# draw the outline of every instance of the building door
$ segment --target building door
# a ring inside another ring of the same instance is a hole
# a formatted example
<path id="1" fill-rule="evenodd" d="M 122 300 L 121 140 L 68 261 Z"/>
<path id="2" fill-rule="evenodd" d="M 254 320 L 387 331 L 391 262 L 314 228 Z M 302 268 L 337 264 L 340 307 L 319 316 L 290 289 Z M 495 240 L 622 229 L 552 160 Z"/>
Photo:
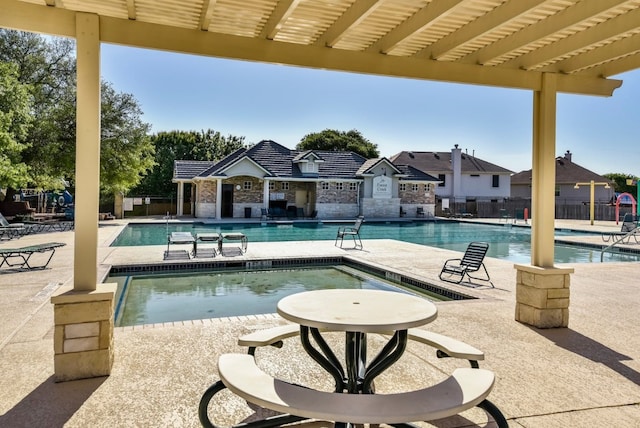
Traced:
<path id="1" fill-rule="evenodd" d="M 221 218 L 225 218 L 233 217 L 233 184 L 223 184 L 222 187 Z"/>

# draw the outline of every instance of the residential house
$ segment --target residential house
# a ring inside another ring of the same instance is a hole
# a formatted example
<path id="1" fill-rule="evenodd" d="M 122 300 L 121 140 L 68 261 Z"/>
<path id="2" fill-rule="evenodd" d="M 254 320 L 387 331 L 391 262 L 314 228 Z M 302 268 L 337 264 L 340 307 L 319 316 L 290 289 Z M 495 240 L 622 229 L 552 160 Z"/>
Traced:
<path id="1" fill-rule="evenodd" d="M 512 171 L 463 152 L 456 144 L 450 152 L 403 151 L 389 158 L 393 163 L 408 165 L 435 177 L 439 180 L 435 193 L 437 200 L 441 202 L 443 207 L 448 207 L 449 201 L 453 203 L 502 201 L 510 197 Z"/>
<path id="2" fill-rule="evenodd" d="M 353 152 L 320 151 L 314 150 L 303 151 L 291 150 L 273 141 L 265 140 L 249 148 L 242 148 L 217 162 L 175 161 L 173 182 L 178 183 L 178 215 L 182 215 L 183 188 L 186 183 L 191 183 L 195 217 L 224 218 L 261 217 L 263 209 L 298 214 L 300 207 L 305 216 L 316 213 L 317 217 L 329 219 L 352 218 L 361 215 L 370 218 L 397 218 L 403 210 L 408 213 L 416 213 L 419 206 L 428 215 L 434 213 L 436 178 L 407 165 L 393 163 L 386 158 L 367 159 Z"/>
<path id="3" fill-rule="evenodd" d="M 572 161 L 572 153 L 568 150 L 564 155 L 556 158 L 555 175 L 555 189 L 556 205 L 588 205 L 591 201 L 591 181 L 594 181 L 594 203 L 608 203 L 612 201 L 614 196 L 614 183 L 610 180 L 577 164 Z M 531 187 L 532 179 L 532 169 L 514 174 L 511 178 L 511 198 L 531 199 L 532 191 Z M 577 189 L 575 184 L 579 184 Z"/>

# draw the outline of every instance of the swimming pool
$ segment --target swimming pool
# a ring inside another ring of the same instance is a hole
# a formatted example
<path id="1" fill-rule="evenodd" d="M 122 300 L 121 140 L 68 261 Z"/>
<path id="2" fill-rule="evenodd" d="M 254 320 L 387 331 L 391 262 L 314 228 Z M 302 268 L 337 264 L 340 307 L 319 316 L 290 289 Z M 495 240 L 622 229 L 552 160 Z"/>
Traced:
<path id="1" fill-rule="evenodd" d="M 247 315 L 275 313 L 277 302 L 284 297 L 291 294 L 318 289 L 379 289 L 405 293 L 411 293 L 411 291 L 355 269 L 344 266 L 323 267 L 271 270 L 218 271 L 191 273 L 174 273 L 126 276 L 111 276 L 108 281 L 118 283 L 117 301 L 115 319 L 115 326 L 126 326 Z M 435 300 L 448 300 L 444 297 L 420 292 L 419 296 Z"/>
<path id="2" fill-rule="evenodd" d="M 496 226 L 483 224 L 445 221 L 435 222 L 409 222 L 366 222 L 360 231 L 361 239 L 391 239 L 463 252 L 470 241 L 483 241 L 491 244 L 487 256 L 521 263 L 530 263 L 530 228 L 513 226 Z M 129 224 L 115 240 L 113 246 L 166 245 L 167 233 L 177 231 L 199 233 L 241 232 L 245 234 L 250 242 L 264 242 L 334 240 L 337 228 L 345 223 L 295 222 L 291 224 L 226 224 L 210 225 L 201 223 L 163 224 Z M 600 249 L 556 244 L 555 249 L 555 263 L 583 263 L 600 262 Z M 639 261 L 640 257 L 636 254 L 626 253 L 606 253 L 605 261 Z M 556 237 L 572 235 L 577 232 L 565 231 L 556 231 Z"/>

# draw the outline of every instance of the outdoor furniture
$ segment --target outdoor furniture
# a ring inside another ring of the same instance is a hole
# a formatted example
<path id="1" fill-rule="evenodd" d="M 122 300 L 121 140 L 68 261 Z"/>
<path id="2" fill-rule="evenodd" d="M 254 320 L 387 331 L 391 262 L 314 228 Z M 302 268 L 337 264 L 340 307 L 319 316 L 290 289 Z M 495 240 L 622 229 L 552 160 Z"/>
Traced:
<path id="1" fill-rule="evenodd" d="M 407 213 L 403 208 L 404 207 L 400 206 L 400 217 L 405 217 Z"/>
<path id="2" fill-rule="evenodd" d="M 219 245 L 220 241 L 220 233 L 198 233 L 193 244 L 193 257 L 197 257 L 201 256 L 206 257 L 215 257 L 217 254 L 217 249 Z M 214 247 L 206 247 L 198 246 L 198 243 L 207 244 L 214 244 Z"/>
<path id="3" fill-rule="evenodd" d="M 356 423 L 403 425 L 410 422 L 435 420 L 455 415 L 475 406 L 482 408 L 492 416 L 499 427 L 508 427 L 506 420 L 498 408 L 486 399 L 492 389 L 495 379 L 493 372 L 477 368 L 458 368 L 446 379 L 438 384 L 414 391 L 391 394 L 375 394 L 373 388 L 373 380 L 402 356 L 411 330 L 416 332 L 412 336 L 427 344 L 431 344 L 429 331 L 422 334 L 415 327 L 432 321 L 437 315 L 437 308 L 429 301 L 409 294 L 375 290 L 322 290 L 295 294 L 284 298 L 278 303 L 278 313 L 290 321 L 299 322 L 300 337 L 304 350 L 336 379 L 335 392 L 320 391 L 274 378 L 260 369 L 254 358 L 255 346 L 270 345 L 277 346 L 282 339 L 296 335 L 296 324 L 277 327 L 243 336 L 239 341 L 240 345 L 250 346 L 249 354 L 222 354 L 218 362 L 218 371 L 221 380 L 210 387 L 202 397 L 199 408 L 200 422 L 206 427 L 215 427 L 208 418 L 207 407 L 213 396 L 225 387 L 249 402 L 284 414 L 242 424 L 243 427 L 272 427 L 308 419 L 335 421 L 335 426 L 344 427 Z M 345 369 L 322 336 L 322 331 L 345 332 Z M 393 336 L 367 366 L 367 333 L 389 333 Z M 434 343 L 443 342 L 445 348 L 455 355 L 457 345 L 465 356 L 481 359 L 484 355 L 474 348 L 443 336 L 433 335 Z M 388 307 L 402 307 L 403 311 L 389 311 Z M 310 334 L 317 345 L 311 343 Z"/>
<path id="4" fill-rule="evenodd" d="M 189 232 L 171 232 L 167 238 L 167 249 L 164 254 L 164 259 L 185 258 L 185 253 L 188 260 L 189 258 L 189 251 L 183 250 L 174 251 L 174 253 L 171 253 L 170 248 L 171 245 L 183 245 L 188 244 L 192 246 L 192 251 L 195 244 L 195 237 Z"/>
<path id="5" fill-rule="evenodd" d="M 491 281 L 483 261 L 490 244 L 483 242 L 471 242 L 468 246 L 462 258 L 447 259 L 439 275 L 440 280 L 460 284 L 466 275 L 469 279 L 469 283 L 473 279 L 485 281 L 494 286 Z M 472 276 L 471 274 L 479 271 L 484 270 L 484 277 Z"/>
<path id="6" fill-rule="evenodd" d="M 637 235 L 640 231 L 638 224 L 638 217 L 631 213 L 626 213 L 624 216 L 620 231 L 610 232 L 603 232 L 601 235 L 604 242 L 615 241 L 628 244 L 633 236 L 635 243 L 639 243 Z"/>
<path id="7" fill-rule="evenodd" d="M 233 233 L 222 233 L 218 242 L 218 252 L 223 255 L 223 243 L 226 241 L 231 241 L 240 242 L 240 246 L 239 248 L 241 254 L 246 253 L 248 245 L 248 238 L 242 233 L 237 232 Z"/>
<path id="8" fill-rule="evenodd" d="M 45 269 L 48 265 L 54 254 L 56 248 L 67 245 L 63 243 L 51 242 L 53 243 L 47 243 L 28 246 L 17 248 L 8 248 L 0 249 L 0 269 L 4 266 L 15 269 L 25 269 L 29 270 L 36 269 Z M 46 259 L 44 262 L 37 265 L 30 264 L 31 258 L 34 254 L 44 254 Z"/>
<path id="9" fill-rule="evenodd" d="M 318 211 L 317 210 L 313 210 L 309 216 L 306 218 L 311 219 L 316 219 L 318 214 Z"/>
<path id="10" fill-rule="evenodd" d="M 416 209 L 416 217 L 425 217 L 424 207 L 420 206 L 419 205 Z"/>
<path id="11" fill-rule="evenodd" d="M 503 221 L 508 222 L 511 219 L 511 215 L 509 213 L 507 209 L 500 209 L 499 212 L 499 221 L 505 220 Z"/>
<path id="12" fill-rule="evenodd" d="M 340 241 L 340 248 L 342 248 L 343 241 L 345 236 L 352 236 L 354 243 L 354 248 L 359 249 L 363 248 L 362 242 L 360 238 L 359 231 L 364 221 L 364 217 L 360 216 L 352 227 L 339 227 L 334 245 L 337 246 L 339 239 Z"/>

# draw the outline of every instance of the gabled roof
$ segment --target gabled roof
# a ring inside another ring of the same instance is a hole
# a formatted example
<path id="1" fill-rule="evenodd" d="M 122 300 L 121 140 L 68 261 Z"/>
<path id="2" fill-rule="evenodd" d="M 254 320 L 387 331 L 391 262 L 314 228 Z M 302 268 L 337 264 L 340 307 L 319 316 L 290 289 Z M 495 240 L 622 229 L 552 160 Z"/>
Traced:
<path id="1" fill-rule="evenodd" d="M 294 162 L 298 162 L 306 160 L 313 157 L 316 162 L 324 162 L 324 159 L 317 154 L 314 150 L 306 150 L 308 151 L 301 152 L 296 156 L 293 159 Z"/>
<path id="2" fill-rule="evenodd" d="M 394 170 L 389 173 L 396 174 L 401 174 L 401 171 L 397 169 L 395 165 L 390 161 L 386 158 L 377 158 L 369 159 L 363 163 L 357 172 L 357 175 L 361 175 L 372 174 L 375 167 L 382 163 L 388 164 L 387 165 Z"/>
<path id="3" fill-rule="evenodd" d="M 409 165 L 396 165 L 396 168 L 405 176 L 400 178 L 400 181 L 419 181 L 438 182 L 442 181 L 437 178 L 420 170 Z"/>
<path id="4" fill-rule="evenodd" d="M 174 180 L 181 179 L 187 179 L 223 176 L 228 168 L 245 158 L 255 163 L 266 171 L 269 177 L 276 178 L 310 178 L 308 174 L 304 176 L 294 159 L 300 159 L 311 152 L 291 150 L 273 141 L 264 140 L 248 149 L 240 149 L 218 162 L 200 162 L 201 166 L 197 169 L 187 162 L 193 161 L 176 161 L 174 171 Z M 319 151 L 314 150 L 313 155 L 325 161 L 318 164 L 319 168 L 317 178 L 322 179 L 355 179 L 357 171 L 367 161 L 364 157 L 352 152 Z"/>
<path id="5" fill-rule="evenodd" d="M 441 152 L 403 151 L 391 157 L 391 161 L 396 165 L 410 165 L 424 172 L 431 174 L 446 173 L 452 171 L 451 162 L 452 152 Z M 470 155 L 466 153 L 461 153 L 461 172 L 464 174 L 478 174 L 482 173 L 489 174 L 511 174 L 512 171 Z"/>
<path id="6" fill-rule="evenodd" d="M 565 156 L 556 158 L 556 184 L 569 184 L 574 185 L 579 182 L 588 182 L 592 180 L 599 182 L 613 183 L 612 181 L 575 163 L 573 163 L 570 156 L 568 157 Z M 530 185 L 532 181 L 532 170 L 526 170 L 513 175 L 511 178 L 511 185 Z"/>

